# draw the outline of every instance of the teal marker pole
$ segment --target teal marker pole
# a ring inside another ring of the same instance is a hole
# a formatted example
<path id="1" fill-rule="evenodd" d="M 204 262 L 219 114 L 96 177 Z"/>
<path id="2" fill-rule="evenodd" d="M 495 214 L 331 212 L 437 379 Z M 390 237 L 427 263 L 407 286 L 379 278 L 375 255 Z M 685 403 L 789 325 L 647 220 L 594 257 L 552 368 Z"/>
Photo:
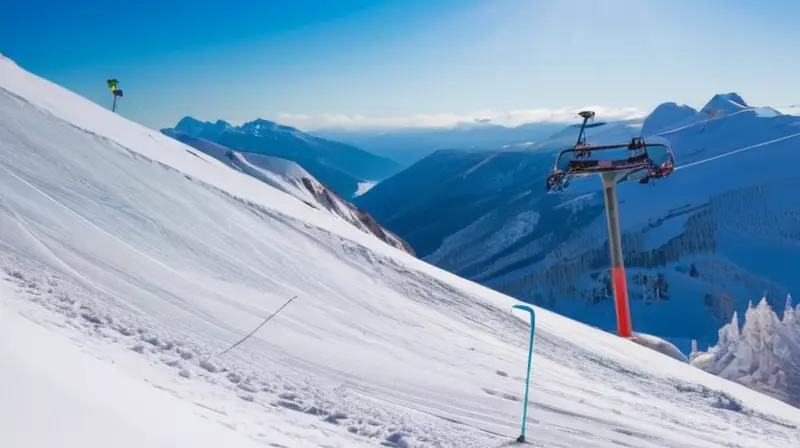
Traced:
<path id="1" fill-rule="evenodd" d="M 530 334 L 529 351 L 527 363 L 527 371 L 525 383 L 525 389 L 523 409 L 523 413 L 520 436 L 517 438 L 517 442 L 522 443 L 526 442 L 525 435 L 527 416 L 528 401 L 531 367 L 534 342 L 535 320 L 535 312 L 531 307 L 524 305 L 514 305 L 511 310 L 516 309 L 528 312 L 530 315 Z"/>

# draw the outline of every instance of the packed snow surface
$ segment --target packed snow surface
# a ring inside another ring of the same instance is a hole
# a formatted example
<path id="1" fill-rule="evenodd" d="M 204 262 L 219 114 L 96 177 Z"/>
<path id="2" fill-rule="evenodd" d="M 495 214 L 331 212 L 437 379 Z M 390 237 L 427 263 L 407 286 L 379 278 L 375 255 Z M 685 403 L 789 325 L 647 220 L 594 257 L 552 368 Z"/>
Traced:
<path id="1" fill-rule="evenodd" d="M 501 447 L 519 434 L 529 327 L 526 316 L 509 312 L 518 301 L 439 270 L 291 196 L 157 132 L 144 128 L 23 70 L 7 60 L 0 60 L 0 271 L 2 302 L 0 446 L 52 447 L 121 446 L 288 446 Z M 539 447 L 795 447 L 800 445 L 800 410 L 641 346 L 538 308 L 527 438 Z M 249 340 L 221 355 L 294 295 L 296 299 Z"/>
<path id="2" fill-rule="evenodd" d="M 88 353 L 77 344 L 14 312 L 9 312 L 4 303 L 0 309 L 0 337 L 5 341 L 25 341 L 0 344 L 0 393 L 6 406 L 0 407 L 0 443 L 6 447 L 152 448 L 197 447 L 261 447 L 265 446 L 243 432 L 230 430 L 229 418 L 220 410 L 229 407 L 224 396 L 214 398 L 216 408 L 207 407 L 202 402 L 210 399 L 202 393 L 213 394 L 206 385 L 181 382 L 169 372 L 152 372 L 135 351 L 112 353 L 115 365 Z M 277 413 L 264 413 L 259 423 L 261 432 L 271 434 L 268 439 L 283 446 L 312 448 L 326 442 L 338 447 L 367 446 L 343 437 L 319 437 L 316 429 L 303 427 L 302 420 Z M 176 391 L 191 386 L 190 400 L 176 396 Z M 311 426 L 315 419 L 307 416 L 305 426 Z M 103 347 L 93 347 L 95 354 L 104 352 Z M 239 400 L 234 394 L 227 401 Z"/>

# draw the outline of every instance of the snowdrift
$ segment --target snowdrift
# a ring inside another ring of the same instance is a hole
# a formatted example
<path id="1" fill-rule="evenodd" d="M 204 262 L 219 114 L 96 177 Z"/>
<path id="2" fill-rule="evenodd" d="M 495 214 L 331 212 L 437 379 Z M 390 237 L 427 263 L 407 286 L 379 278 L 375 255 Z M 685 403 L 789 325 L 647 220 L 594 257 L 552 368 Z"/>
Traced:
<path id="1" fill-rule="evenodd" d="M 34 386 L 21 380 L 36 370 L 51 407 L 66 413 L 92 406 L 99 423 L 121 432 L 99 430 L 84 442 L 66 438 L 72 427 L 37 424 L 54 421 L 37 394 L 30 403 L 28 393 L 3 394 L 0 423 L 0 446 L 46 447 L 58 437 L 58 446 L 115 446 L 133 425 L 145 429 L 166 411 L 170 421 L 195 427 L 198 413 L 209 427 L 192 435 L 180 429 L 153 431 L 148 446 L 203 445 L 238 447 L 258 443 L 297 447 L 312 446 L 485 447 L 502 446 L 518 435 L 529 323 L 509 311 L 516 300 L 441 271 L 289 195 L 166 136 L 135 124 L 4 60 L 0 62 L 0 266 L 5 287 L 0 315 L 12 320 L 13 335 L 2 339 L 3 386 L 33 392 Z M 800 410 L 636 344 L 537 308 L 537 332 L 528 427 L 529 440 L 543 447 L 724 447 L 792 447 L 800 444 Z M 292 296 L 299 297 L 259 332 L 236 349 L 218 356 Z M 150 415 L 138 415 L 126 408 L 129 396 L 114 404 L 114 391 L 130 387 Z M 50 372 L 45 364 L 53 349 L 61 353 Z M 63 379 L 59 377 L 58 364 L 65 364 Z"/>

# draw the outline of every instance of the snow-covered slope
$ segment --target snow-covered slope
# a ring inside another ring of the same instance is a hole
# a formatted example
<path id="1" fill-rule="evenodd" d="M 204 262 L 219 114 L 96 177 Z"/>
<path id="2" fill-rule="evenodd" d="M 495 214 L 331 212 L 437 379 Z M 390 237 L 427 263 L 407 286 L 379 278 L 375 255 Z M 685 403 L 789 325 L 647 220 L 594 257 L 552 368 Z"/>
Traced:
<path id="1" fill-rule="evenodd" d="M 684 105 L 679 105 L 673 102 L 666 102 L 656 107 L 647 118 L 641 130 L 641 134 L 647 136 L 651 136 L 663 131 L 673 129 L 681 124 L 696 121 L 698 112 L 692 107 Z"/>
<path id="2" fill-rule="evenodd" d="M 227 399 L 209 386 L 196 382 L 190 385 L 196 401 L 183 399 L 168 391 L 165 385 L 175 389 L 174 372 L 166 369 L 157 370 L 140 361 L 141 355 L 134 351 L 125 352 L 94 344 L 88 339 L 81 339 L 80 345 L 7 308 L 13 297 L 2 282 L 0 296 L 0 338 L 5 342 L 0 345 L 0 393 L 4 399 L 0 410 L 0 440 L 4 447 L 59 447 L 104 448 L 110 446 L 122 448 L 227 447 L 264 447 L 263 443 L 242 431 L 232 431 L 218 410 L 238 399 L 233 395 Z M 343 436 L 318 437 L 318 431 L 313 429 L 303 430 L 298 421 L 279 413 L 265 414 L 260 423 L 262 432 L 271 434 L 268 440 L 281 446 L 314 448 L 333 439 L 340 446 L 370 446 Z M 215 407 L 202 407 L 213 398 Z M 197 397 L 200 392 L 210 395 Z M 88 351 L 85 344 L 93 344 Z M 112 356 L 114 363 L 107 362 Z"/>
<path id="3" fill-rule="evenodd" d="M 2 338 L 2 388 L 21 387 L 12 393 L 4 388 L 0 414 L 0 446 L 360 446 L 381 444 L 396 447 L 501 447 L 518 434 L 529 325 L 525 317 L 509 313 L 517 301 L 437 269 L 328 214 L 155 131 L 149 130 L 0 60 L 0 266 L 3 272 L 2 326 L 15 334 Z M 538 310 L 528 436 L 538 447 L 792 447 L 800 443 L 800 410 L 635 344 L 543 310 Z M 59 422 L 102 416 L 101 427 L 84 439 L 58 424 L 52 412 L 68 413 Z M 290 297 L 298 297 L 250 339 L 227 353 L 219 354 L 261 323 Z M 134 426 L 156 440 L 126 440 Z M 173 430 L 166 431 L 162 417 L 166 411 Z M 200 417 L 207 427 L 190 434 Z"/>
<path id="4" fill-rule="evenodd" d="M 256 178 L 279 190 L 294 196 L 308 205 L 328 212 L 349 222 L 358 228 L 374 235 L 388 244 L 414 255 L 413 249 L 404 241 L 396 235 L 380 226 L 369 214 L 359 209 L 349 202 L 343 199 L 326 186 L 321 183 L 297 163 L 286 159 L 258 154 L 236 152 L 224 146 L 174 130 L 162 130 L 163 133 L 197 149 L 227 164 L 233 168 Z"/>

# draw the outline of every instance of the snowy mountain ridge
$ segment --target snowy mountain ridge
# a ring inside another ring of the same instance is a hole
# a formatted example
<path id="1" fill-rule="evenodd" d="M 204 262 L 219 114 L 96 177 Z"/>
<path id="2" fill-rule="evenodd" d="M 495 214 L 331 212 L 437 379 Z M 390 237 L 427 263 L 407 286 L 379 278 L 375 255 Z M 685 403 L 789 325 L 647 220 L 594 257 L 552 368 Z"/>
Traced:
<path id="1" fill-rule="evenodd" d="M 0 332 L 0 393 L 0 446 L 86 448 L 199 446 L 391 446 L 484 448 L 506 446 L 519 434 L 529 328 L 527 317 L 509 312 L 520 302 L 429 265 L 292 196 L 162 134 L 143 127 L 13 65 L 0 60 Z M 542 447 L 629 445 L 645 448 L 747 446 L 793 447 L 800 443 L 800 410 L 643 347 L 536 307 L 536 340 L 528 419 L 528 440 Z M 244 342 L 237 344 L 284 306 L 283 310 Z"/>
<path id="2" fill-rule="evenodd" d="M 732 92 L 729 93 L 717 94 L 699 111 L 709 115 L 714 115 L 735 112 L 751 108 L 746 102 L 738 93 Z"/>
<path id="3" fill-rule="evenodd" d="M 174 130 L 162 130 L 163 133 L 229 165 L 234 169 L 252 176 L 279 190 L 289 194 L 304 202 L 308 206 L 325 210 L 344 219 L 363 231 L 372 234 L 390 245 L 414 256 L 414 251 L 408 244 L 396 235 L 380 226 L 369 214 L 359 209 L 349 202 L 343 199 L 326 186 L 321 183 L 297 163 L 281 158 L 234 151 L 227 147 Z"/>
<path id="4" fill-rule="evenodd" d="M 204 122 L 188 116 L 181 119 L 174 128 L 162 129 L 164 133 L 181 132 L 193 137 L 210 141 L 243 153 L 250 153 L 277 157 L 293 161 L 297 163 L 344 198 L 352 198 L 358 190 L 359 184 L 365 181 L 379 181 L 397 172 L 400 168 L 396 162 L 347 144 L 310 135 L 295 128 L 262 119 L 258 119 L 236 126 L 222 120 L 214 122 Z"/>
<path id="5" fill-rule="evenodd" d="M 375 153 L 397 161 L 405 168 L 438 150 L 447 149 L 472 150 L 478 151 L 513 145 L 523 142 L 542 140 L 560 129 L 566 124 L 542 122 L 536 122 L 510 127 L 490 122 L 473 122 L 460 124 L 452 128 L 411 128 L 382 131 L 376 130 L 356 130 L 350 131 L 338 129 L 318 130 L 312 134 L 366 148 Z"/>

